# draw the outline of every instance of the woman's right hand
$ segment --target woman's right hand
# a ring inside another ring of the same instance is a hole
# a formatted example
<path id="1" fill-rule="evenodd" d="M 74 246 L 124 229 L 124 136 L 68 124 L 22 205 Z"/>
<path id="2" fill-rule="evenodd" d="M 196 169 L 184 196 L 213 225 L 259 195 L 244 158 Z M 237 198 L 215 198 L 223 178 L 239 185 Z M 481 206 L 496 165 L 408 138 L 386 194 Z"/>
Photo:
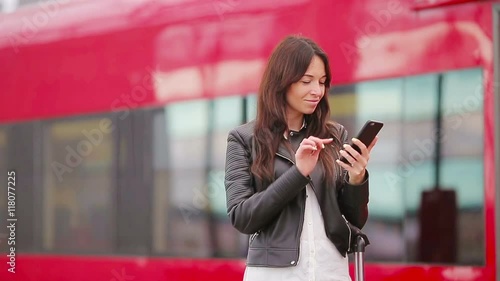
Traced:
<path id="1" fill-rule="evenodd" d="M 301 174 L 308 177 L 315 167 L 319 158 L 320 151 L 325 148 L 325 144 L 331 143 L 333 140 L 333 138 L 327 139 L 322 139 L 312 136 L 303 139 L 300 145 L 295 154 L 296 165 Z"/>

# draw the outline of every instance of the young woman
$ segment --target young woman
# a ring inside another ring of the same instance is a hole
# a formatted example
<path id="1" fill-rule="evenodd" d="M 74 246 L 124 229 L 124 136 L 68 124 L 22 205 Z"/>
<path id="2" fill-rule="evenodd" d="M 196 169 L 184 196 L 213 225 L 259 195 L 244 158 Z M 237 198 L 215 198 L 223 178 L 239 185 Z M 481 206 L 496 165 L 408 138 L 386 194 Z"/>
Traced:
<path id="1" fill-rule="evenodd" d="M 368 173 L 366 169 L 371 149 L 375 145 L 377 137 L 368 148 L 357 139 L 352 140 L 361 150 L 361 154 L 347 144 L 347 132 L 341 125 L 331 121 L 327 95 L 331 79 L 331 75 L 327 55 L 316 43 L 306 37 L 288 36 L 276 47 L 270 58 L 262 79 L 258 94 L 257 116 L 255 120 L 234 129 L 229 133 L 226 156 L 225 181 L 228 215 L 233 225 L 238 231 L 250 235 L 246 269 L 244 279 L 248 281 L 281 280 L 349 280 L 347 253 L 351 244 L 350 224 L 362 229 L 368 217 Z M 339 161 L 340 156 L 344 156 L 351 165 Z"/>

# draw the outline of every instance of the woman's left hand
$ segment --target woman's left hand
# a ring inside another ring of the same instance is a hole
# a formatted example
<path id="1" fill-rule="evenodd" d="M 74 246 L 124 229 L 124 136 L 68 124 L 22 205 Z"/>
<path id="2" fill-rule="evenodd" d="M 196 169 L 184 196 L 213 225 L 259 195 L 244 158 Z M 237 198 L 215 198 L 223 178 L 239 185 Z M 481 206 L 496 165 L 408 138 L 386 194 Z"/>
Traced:
<path id="1" fill-rule="evenodd" d="M 344 144 L 344 149 L 340 151 L 340 155 L 347 159 L 347 160 L 351 165 L 345 163 L 339 160 L 335 160 L 339 165 L 348 171 L 349 175 L 349 183 L 355 185 L 361 184 L 365 178 L 366 168 L 370 157 L 370 153 L 378 139 L 377 135 L 368 148 L 359 140 L 355 138 L 352 139 L 353 143 L 359 147 L 361 151 L 361 154 L 356 151 L 353 147 L 347 144 Z"/>

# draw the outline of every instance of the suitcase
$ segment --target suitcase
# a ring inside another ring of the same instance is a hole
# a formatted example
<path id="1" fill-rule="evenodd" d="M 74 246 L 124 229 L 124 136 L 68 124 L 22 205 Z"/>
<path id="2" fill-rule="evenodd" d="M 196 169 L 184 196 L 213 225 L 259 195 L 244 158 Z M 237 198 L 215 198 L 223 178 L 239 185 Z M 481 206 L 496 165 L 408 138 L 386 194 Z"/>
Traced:
<path id="1" fill-rule="evenodd" d="M 352 233 L 352 244 L 351 246 L 353 250 L 355 263 L 355 281 L 365 281 L 364 262 L 364 257 L 365 247 L 370 244 L 367 236 L 363 233 L 356 226 L 350 225 Z"/>
<path id="2" fill-rule="evenodd" d="M 457 195 L 455 190 L 449 189 L 437 189 L 427 190 L 422 192 L 419 215 L 420 234 L 418 241 L 418 261 L 425 263 L 448 263 L 450 264 L 457 263 L 458 251 L 458 220 Z"/>

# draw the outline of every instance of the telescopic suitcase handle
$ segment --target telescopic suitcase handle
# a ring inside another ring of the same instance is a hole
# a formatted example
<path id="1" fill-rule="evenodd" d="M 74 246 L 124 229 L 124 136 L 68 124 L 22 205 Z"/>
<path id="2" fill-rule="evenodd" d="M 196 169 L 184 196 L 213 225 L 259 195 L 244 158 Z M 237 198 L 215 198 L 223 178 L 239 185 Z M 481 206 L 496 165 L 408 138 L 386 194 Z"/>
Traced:
<path id="1" fill-rule="evenodd" d="M 355 258 L 355 281 L 365 281 L 364 270 L 364 257 L 365 247 L 370 244 L 367 236 L 363 233 L 362 233 L 360 229 L 350 224 L 352 235 L 352 241 L 353 245 L 351 245 L 351 249 L 353 249 Z"/>

